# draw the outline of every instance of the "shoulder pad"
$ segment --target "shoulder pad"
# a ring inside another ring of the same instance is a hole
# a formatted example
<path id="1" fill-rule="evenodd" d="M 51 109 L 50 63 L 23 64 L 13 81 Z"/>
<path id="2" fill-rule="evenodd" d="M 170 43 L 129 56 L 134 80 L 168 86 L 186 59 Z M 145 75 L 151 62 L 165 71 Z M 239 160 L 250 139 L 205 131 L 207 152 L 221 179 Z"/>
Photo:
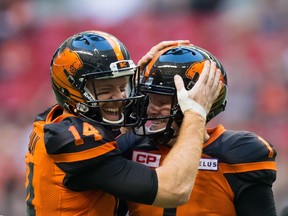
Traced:
<path id="1" fill-rule="evenodd" d="M 115 141 L 113 136 L 99 124 L 91 124 L 83 121 L 79 118 L 75 117 L 68 117 L 57 123 L 46 124 L 44 128 L 44 137 L 46 149 L 48 154 L 56 154 L 69 153 L 91 149 L 106 143 Z"/>
<path id="2" fill-rule="evenodd" d="M 237 174 L 238 178 L 250 184 L 257 184 L 262 183 L 271 185 L 276 179 L 276 161 L 275 163 L 276 152 L 272 145 L 261 137 L 253 133 L 246 131 L 231 131 L 227 130 L 215 141 L 214 152 L 216 149 L 219 158 L 219 162 L 223 162 L 231 166 L 231 170 L 225 173 Z"/>
<path id="3" fill-rule="evenodd" d="M 46 119 L 48 114 L 49 114 L 53 107 L 54 106 L 50 107 L 44 111 L 45 112 L 40 113 L 35 117 L 34 122 L 39 121 L 45 121 L 45 119 Z"/>
<path id="4" fill-rule="evenodd" d="M 219 158 L 220 162 L 222 161 L 230 164 L 245 163 L 261 161 L 275 161 L 276 154 L 275 150 L 271 144 L 255 134 L 247 131 L 235 131 L 227 130 L 212 143 L 208 146 L 203 151 L 212 156 L 213 155 Z"/>

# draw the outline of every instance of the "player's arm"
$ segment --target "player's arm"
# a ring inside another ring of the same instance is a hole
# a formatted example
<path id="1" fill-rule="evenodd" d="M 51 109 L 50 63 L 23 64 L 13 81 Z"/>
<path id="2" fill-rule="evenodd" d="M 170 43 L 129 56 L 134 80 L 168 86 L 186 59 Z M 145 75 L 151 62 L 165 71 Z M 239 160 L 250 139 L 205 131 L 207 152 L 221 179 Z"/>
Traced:
<path id="1" fill-rule="evenodd" d="M 115 150 L 113 151 L 94 159 L 91 159 L 85 168 L 89 170 L 75 174 L 67 174 L 63 182 L 65 186 L 74 191 L 101 190 L 112 194 L 125 200 L 146 204 L 152 204 L 156 196 L 158 185 L 157 175 L 155 171 L 146 166 L 126 159 L 122 157 L 119 151 Z M 89 168 L 87 167 L 89 163 Z"/>
<path id="2" fill-rule="evenodd" d="M 86 122 L 76 117 L 64 118 L 60 123 L 46 125 L 44 131 L 44 136 L 46 151 L 55 164 L 63 171 L 63 185 L 73 191 L 101 190 L 107 192 L 123 199 L 146 204 L 152 204 L 157 193 L 158 183 L 156 171 L 149 168 L 144 165 L 130 161 L 124 158 L 117 146 L 113 136 L 108 134 L 104 128 L 96 124 Z"/>
<path id="3" fill-rule="evenodd" d="M 169 41 L 163 41 L 154 46 L 138 61 L 138 65 L 140 69 L 141 72 L 144 68 L 151 60 L 157 53 L 158 52 L 170 46 L 179 45 L 189 45 L 190 43 L 190 41 L 188 40 L 173 40 Z"/>
<path id="4" fill-rule="evenodd" d="M 248 187 L 244 190 L 236 201 L 235 204 L 237 215 L 238 216 L 253 216 L 257 215 L 266 216 L 275 216 L 277 215 L 276 210 L 273 193 L 272 190 L 271 186 L 267 184 L 259 184 Z"/>

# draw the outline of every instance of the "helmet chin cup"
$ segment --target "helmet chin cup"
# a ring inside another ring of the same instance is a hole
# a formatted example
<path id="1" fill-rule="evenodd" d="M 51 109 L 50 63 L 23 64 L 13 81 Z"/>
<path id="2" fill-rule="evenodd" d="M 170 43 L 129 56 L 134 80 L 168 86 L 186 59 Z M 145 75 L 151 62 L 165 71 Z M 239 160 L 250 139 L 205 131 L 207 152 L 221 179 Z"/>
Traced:
<path id="1" fill-rule="evenodd" d="M 164 145 L 169 143 L 175 136 L 175 131 L 172 125 L 173 121 L 173 118 L 170 118 L 167 122 L 165 127 L 155 130 L 151 130 L 151 126 L 145 126 L 146 119 L 145 121 L 144 119 L 140 126 L 136 128 L 136 127 L 133 128 L 133 132 L 137 135 L 142 136 L 148 136 L 150 140 L 158 145 Z"/>
<path id="2" fill-rule="evenodd" d="M 119 124 L 123 122 L 124 120 L 124 115 L 125 114 L 121 113 L 121 118 L 118 120 L 114 121 L 103 118 L 105 117 L 102 118 L 104 122 L 111 124 Z"/>
<path id="3" fill-rule="evenodd" d="M 161 132 L 165 130 L 165 127 L 161 128 L 157 130 L 151 130 L 151 126 L 145 128 L 146 132 L 146 134 L 149 134 L 147 135 L 157 133 Z"/>

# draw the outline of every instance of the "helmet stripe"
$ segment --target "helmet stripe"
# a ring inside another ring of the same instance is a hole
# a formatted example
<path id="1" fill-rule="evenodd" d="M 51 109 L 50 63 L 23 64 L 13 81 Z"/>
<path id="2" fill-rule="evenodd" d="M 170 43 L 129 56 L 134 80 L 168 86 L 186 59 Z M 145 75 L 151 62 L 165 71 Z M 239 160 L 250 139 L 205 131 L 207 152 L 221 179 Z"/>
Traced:
<path id="1" fill-rule="evenodd" d="M 174 46 L 170 46 L 158 52 L 149 63 L 143 73 L 144 76 L 148 77 L 151 70 L 154 64 L 162 54 L 173 47 L 176 47 L 176 45 L 172 45 Z"/>
<path id="2" fill-rule="evenodd" d="M 118 40 L 111 35 L 108 34 L 103 32 L 98 32 L 100 35 L 104 37 L 111 46 L 116 56 L 118 61 L 120 60 L 124 60 L 124 58 L 121 48 L 120 50 L 121 45 L 120 45 Z"/>

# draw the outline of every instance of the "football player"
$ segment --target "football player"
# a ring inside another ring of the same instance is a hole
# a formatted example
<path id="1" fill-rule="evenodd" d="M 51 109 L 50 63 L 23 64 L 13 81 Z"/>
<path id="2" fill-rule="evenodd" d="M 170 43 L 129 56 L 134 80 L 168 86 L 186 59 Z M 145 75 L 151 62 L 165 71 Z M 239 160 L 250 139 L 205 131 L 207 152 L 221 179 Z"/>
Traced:
<path id="1" fill-rule="evenodd" d="M 234 131 L 226 129 L 222 124 L 214 128 L 208 128 L 205 132 L 204 143 L 195 184 L 189 202 L 178 207 L 172 208 L 164 208 L 128 202 L 130 215 L 137 216 L 145 216 L 149 215 L 158 216 L 168 215 L 173 216 L 197 216 L 210 215 L 233 216 L 269 216 L 276 215 L 275 205 L 273 196 L 272 185 L 276 178 L 276 165 L 275 161 L 276 151 L 268 141 L 252 132 L 244 131 Z M 175 140 L 180 135 L 179 128 L 184 126 L 182 110 L 183 98 L 181 93 L 177 92 L 173 79 L 176 74 L 183 78 L 185 88 L 189 90 L 195 88 L 200 80 L 203 68 L 207 60 L 215 62 L 217 69 L 221 71 L 220 79 L 223 84 L 220 93 L 207 114 L 206 122 L 208 122 L 225 109 L 227 98 L 227 75 L 221 63 L 208 51 L 196 46 L 179 46 L 167 47 L 161 51 L 154 57 L 141 74 L 139 84 L 140 91 L 146 95 L 147 105 L 147 114 L 143 119 L 143 126 L 135 129 L 134 133 L 128 130 L 125 135 L 118 138 L 119 147 L 124 153 L 131 160 L 155 169 L 162 165 L 163 161 L 175 144 Z M 192 132 L 189 141 L 193 142 L 195 138 Z M 172 173 L 173 178 L 178 179 Z M 191 124 L 198 124 L 196 121 Z M 134 139 L 135 143 L 130 142 Z"/>
<path id="2" fill-rule="evenodd" d="M 203 83 L 186 97 L 195 103 L 188 106 L 183 119 L 183 129 L 173 149 L 161 166 L 153 170 L 144 165 L 125 159 L 117 147 L 115 139 L 119 131 L 119 127 L 130 127 L 139 125 L 140 114 L 131 115 L 132 105 L 141 111 L 139 107 L 143 101 L 143 95 L 136 95 L 134 75 L 136 67 L 131 59 L 128 51 L 122 42 L 110 34 L 99 31 L 86 31 L 74 35 L 65 40 L 55 53 L 51 62 L 50 72 L 52 87 L 58 103 L 36 116 L 30 137 L 30 141 L 26 158 L 26 193 L 27 215 L 32 216 L 39 215 L 46 216 L 57 215 L 61 216 L 82 215 L 105 216 L 116 215 L 120 198 L 135 202 L 163 207 L 173 207 L 183 204 L 188 201 L 195 179 L 203 142 L 206 118 L 206 114 L 220 91 L 220 84 L 215 69 L 208 63 L 204 73 Z M 140 64 L 145 64 L 160 50 L 173 44 L 189 44 L 189 41 L 165 41 L 155 46 L 141 59 Z M 191 134 L 194 138 L 192 142 L 188 139 Z M 176 82 L 181 85 L 181 79 Z M 196 98 L 200 94 L 202 98 Z"/>

